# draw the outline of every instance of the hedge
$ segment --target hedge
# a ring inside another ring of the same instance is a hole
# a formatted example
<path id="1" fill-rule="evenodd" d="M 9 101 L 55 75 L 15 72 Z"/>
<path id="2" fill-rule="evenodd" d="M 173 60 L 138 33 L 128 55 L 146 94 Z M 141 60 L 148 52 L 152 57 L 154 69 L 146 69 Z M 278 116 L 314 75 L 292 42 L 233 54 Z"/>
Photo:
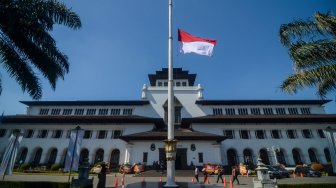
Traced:
<path id="1" fill-rule="evenodd" d="M 67 188 L 71 187 L 69 185 L 71 184 L 64 182 L 23 182 L 5 181 L 0 181 L 0 187 L 3 188 Z"/>
<path id="2" fill-rule="evenodd" d="M 278 184 L 278 188 L 335 188 L 336 186 L 336 184 L 320 183 L 321 184 L 317 183 L 313 183 L 311 184 Z"/>

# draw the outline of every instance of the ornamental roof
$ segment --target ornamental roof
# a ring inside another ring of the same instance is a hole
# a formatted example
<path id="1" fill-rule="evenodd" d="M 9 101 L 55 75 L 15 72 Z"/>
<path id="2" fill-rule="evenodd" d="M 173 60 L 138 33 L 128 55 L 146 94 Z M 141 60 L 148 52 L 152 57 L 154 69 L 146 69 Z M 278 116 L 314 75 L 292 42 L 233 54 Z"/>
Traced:
<path id="1" fill-rule="evenodd" d="M 196 74 L 189 74 L 189 71 L 185 71 L 181 69 L 183 68 L 174 68 L 173 71 L 173 79 L 187 79 L 189 83 L 189 86 L 194 86 L 194 83 L 196 78 Z M 149 79 L 151 87 L 156 85 L 156 80 L 168 80 L 168 68 L 162 68 L 162 70 L 160 71 L 156 71 L 156 74 L 148 74 Z"/>
<path id="2" fill-rule="evenodd" d="M 119 100 L 115 101 L 107 100 L 103 100 L 99 101 L 19 101 L 22 103 L 28 106 L 36 106 L 40 105 L 47 106 L 56 106 L 54 105 L 61 106 L 106 106 L 110 105 L 121 106 L 137 106 L 146 105 L 150 104 L 148 100 L 125 100 L 127 101 Z"/>
<path id="3" fill-rule="evenodd" d="M 195 104 L 206 105 L 294 105 L 323 105 L 333 100 L 199 100 L 195 102 L 197 103 Z"/>

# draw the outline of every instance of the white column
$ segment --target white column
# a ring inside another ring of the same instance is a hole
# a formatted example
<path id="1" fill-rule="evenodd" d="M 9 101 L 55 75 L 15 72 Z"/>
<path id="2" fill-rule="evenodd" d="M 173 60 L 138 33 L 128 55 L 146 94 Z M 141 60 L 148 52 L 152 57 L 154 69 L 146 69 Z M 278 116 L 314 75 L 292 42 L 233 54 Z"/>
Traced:
<path id="1" fill-rule="evenodd" d="M 217 164 L 221 164 L 222 163 L 221 150 L 221 144 L 215 143 L 217 144 L 213 144 L 214 153 L 213 154 L 215 155 L 214 158 L 215 161 L 213 161 Z"/>
<path id="2" fill-rule="evenodd" d="M 126 144 L 126 148 L 125 155 L 124 163 L 131 163 L 132 162 L 131 159 L 130 161 L 133 147 L 133 144 Z"/>

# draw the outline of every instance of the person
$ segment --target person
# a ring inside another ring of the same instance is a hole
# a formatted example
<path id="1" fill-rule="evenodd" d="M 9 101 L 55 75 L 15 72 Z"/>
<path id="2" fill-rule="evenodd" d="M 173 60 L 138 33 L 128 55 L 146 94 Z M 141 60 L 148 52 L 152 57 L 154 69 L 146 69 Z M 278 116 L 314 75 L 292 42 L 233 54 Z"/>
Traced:
<path id="1" fill-rule="evenodd" d="M 203 167 L 202 171 L 204 175 L 204 182 L 205 184 L 208 178 L 208 175 L 205 167 Z"/>
<path id="2" fill-rule="evenodd" d="M 99 174 L 98 175 L 98 179 L 99 179 L 98 181 L 97 188 L 105 188 L 106 186 L 106 170 L 107 172 L 106 164 L 102 164 L 101 166 L 101 170 Z"/>
<path id="3" fill-rule="evenodd" d="M 160 163 L 160 170 L 163 175 L 164 171 L 165 166 L 162 160 Z"/>
<path id="4" fill-rule="evenodd" d="M 199 182 L 199 178 L 198 180 L 199 175 L 199 171 L 196 165 L 195 167 L 195 172 L 194 170 L 195 174 L 195 178 L 197 181 L 198 182 Z"/>
<path id="5" fill-rule="evenodd" d="M 223 179 L 222 175 L 223 177 L 224 172 L 224 168 L 221 166 L 217 166 L 218 170 L 217 177 L 217 184 L 220 178 L 222 181 L 222 183 L 224 183 Z"/>
<path id="6" fill-rule="evenodd" d="M 234 165 L 232 168 L 232 182 L 233 184 L 236 179 L 239 186 L 239 184 L 240 184 L 238 179 L 238 175 L 239 173 L 236 167 Z"/>

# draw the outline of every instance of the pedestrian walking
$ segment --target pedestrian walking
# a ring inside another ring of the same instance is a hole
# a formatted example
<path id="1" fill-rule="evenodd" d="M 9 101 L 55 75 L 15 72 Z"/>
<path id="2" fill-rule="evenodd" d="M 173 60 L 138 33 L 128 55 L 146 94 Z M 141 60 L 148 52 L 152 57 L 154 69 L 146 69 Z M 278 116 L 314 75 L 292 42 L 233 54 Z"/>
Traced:
<path id="1" fill-rule="evenodd" d="M 232 182 L 233 184 L 236 179 L 239 186 L 239 183 L 240 185 L 238 178 L 239 173 L 236 167 L 234 167 L 236 166 L 232 167 Z"/>
<path id="2" fill-rule="evenodd" d="M 106 164 L 102 164 L 101 166 L 101 170 L 99 174 L 98 175 L 98 181 L 97 188 L 105 188 L 106 184 L 106 170 L 107 172 Z"/>
<path id="3" fill-rule="evenodd" d="M 206 183 L 208 176 L 208 174 L 205 167 L 203 167 L 202 171 L 204 175 L 204 183 Z"/>
<path id="4" fill-rule="evenodd" d="M 218 171 L 217 176 L 217 184 L 220 178 L 222 181 L 222 183 L 224 183 L 223 179 L 222 175 L 223 177 L 224 172 L 224 168 L 223 167 L 219 165 L 220 166 L 217 166 Z"/>
<path id="5" fill-rule="evenodd" d="M 197 166 L 195 166 L 195 172 L 194 170 L 195 175 L 194 173 L 195 176 L 195 180 L 196 178 L 197 182 L 199 182 L 199 178 L 198 180 L 199 174 L 199 168 L 198 170 Z"/>
<path id="6" fill-rule="evenodd" d="M 165 166 L 162 160 L 160 163 L 160 170 L 163 175 L 164 171 Z"/>

